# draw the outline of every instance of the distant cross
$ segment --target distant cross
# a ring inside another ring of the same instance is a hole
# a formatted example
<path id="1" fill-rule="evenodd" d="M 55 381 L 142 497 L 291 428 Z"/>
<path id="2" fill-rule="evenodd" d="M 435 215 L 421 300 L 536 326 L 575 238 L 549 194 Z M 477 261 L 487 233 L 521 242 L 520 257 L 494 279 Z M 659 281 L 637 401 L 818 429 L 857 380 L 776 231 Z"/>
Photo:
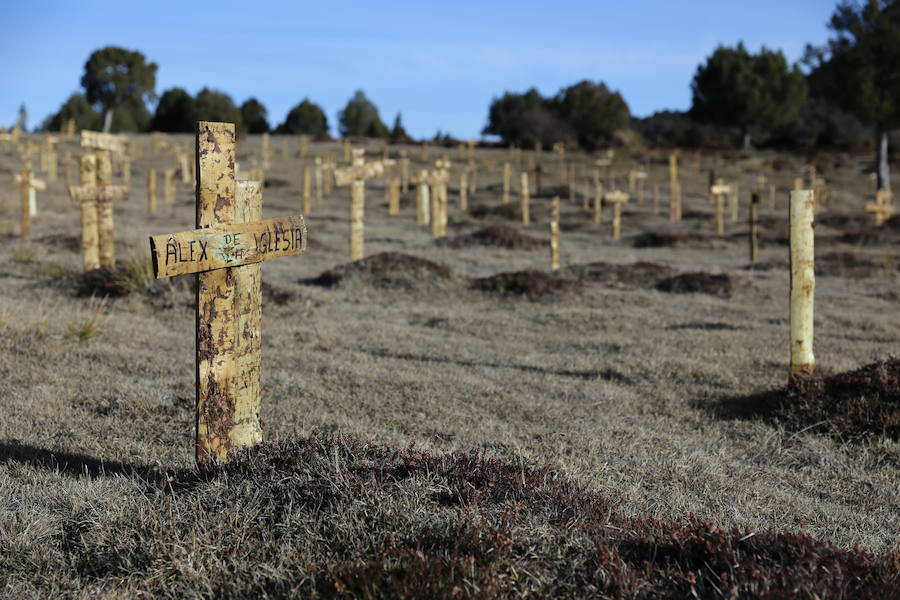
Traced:
<path id="1" fill-rule="evenodd" d="M 722 236 L 725 231 L 724 203 L 725 197 L 732 194 L 733 190 L 732 186 L 724 184 L 723 179 L 717 179 L 714 185 L 710 187 L 710 193 L 714 200 L 716 209 L 715 217 L 716 221 L 716 227 L 717 235 Z"/>
<path id="2" fill-rule="evenodd" d="M 111 165 L 108 161 L 109 153 L 101 151 L 100 153 L 87 153 L 80 158 L 80 186 L 70 186 L 68 191 L 72 201 L 80 205 L 81 219 L 83 267 L 85 271 L 102 267 L 113 267 L 115 263 L 114 229 L 112 202 L 126 200 L 128 196 L 128 187 L 109 185 Z"/>
<path id="3" fill-rule="evenodd" d="M 621 229 L 621 205 L 628 202 L 629 198 L 629 194 L 619 190 L 614 190 L 604 195 L 604 202 L 613 204 L 612 233 L 612 238 L 615 242 L 620 239 Z"/>
<path id="4" fill-rule="evenodd" d="M 16 175 L 15 182 L 21 185 L 22 214 L 21 219 L 21 233 L 23 238 L 30 238 L 31 230 L 31 218 L 37 214 L 36 197 L 36 190 L 46 190 L 46 184 L 41 180 L 34 178 L 30 164 L 26 164 L 21 173 Z"/>
<path id="5" fill-rule="evenodd" d="M 364 255 L 364 220 L 365 198 L 365 181 L 370 178 L 384 174 L 385 161 L 365 163 L 364 148 L 353 149 L 353 156 L 351 166 L 335 170 L 335 183 L 339 186 L 350 185 L 351 189 L 349 242 L 350 248 L 350 260 L 356 260 L 362 259 Z"/>
<path id="6" fill-rule="evenodd" d="M 196 230 L 152 236 L 150 244 L 154 275 L 159 278 L 189 273 L 198 274 L 196 321 L 196 459 L 202 465 L 228 462 L 234 449 L 258 444 L 263 437 L 259 421 L 261 352 L 260 338 L 262 293 L 260 262 L 267 259 L 302 254 L 307 248 L 307 231 L 302 215 L 262 220 L 262 189 L 259 182 L 237 182 L 235 175 L 235 126 L 229 123 L 198 122 L 196 137 L 197 183 Z"/>
<path id="7" fill-rule="evenodd" d="M 892 197 L 891 191 L 887 189 L 881 189 L 876 192 L 876 199 L 874 203 L 866 203 L 865 210 L 873 214 L 874 222 L 874 227 L 879 227 L 894 214 L 895 210 Z"/>

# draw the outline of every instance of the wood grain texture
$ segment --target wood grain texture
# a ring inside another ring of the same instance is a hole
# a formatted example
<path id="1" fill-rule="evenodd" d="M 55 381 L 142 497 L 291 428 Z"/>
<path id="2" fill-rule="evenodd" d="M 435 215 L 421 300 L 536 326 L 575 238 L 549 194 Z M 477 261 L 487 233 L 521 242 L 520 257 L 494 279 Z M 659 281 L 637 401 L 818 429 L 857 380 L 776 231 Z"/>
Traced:
<path id="1" fill-rule="evenodd" d="M 81 216 L 83 267 L 85 271 L 100 268 L 98 235 L 97 224 L 97 207 L 95 202 L 81 202 L 80 208 Z M 82 187 L 96 187 L 96 157 L 94 153 L 87 153 L 80 158 L 79 169 L 79 180 Z"/>
<path id="2" fill-rule="evenodd" d="M 123 154 L 127 151 L 128 143 L 126 137 L 116 134 L 103 133 L 87 130 L 81 130 L 81 146 L 85 148 L 104 150 L 118 154 Z"/>
<path id="3" fill-rule="evenodd" d="M 102 201 L 98 199 L 97 204 L 97 230 L 100 267 L 115 267 L 115 253 L 113 207 L 112 201 Z M 95 151 L 96 159 L 96 173 L 97 185 L 101 187 L 110 187 L 112 182 L 112 164 L 110 151 L 105 149 Z"/>
<path id="4" fill-rule="evenodd" d="M 191 273 L 200 273 L 213 270 L 252 264 L 268 259 L 302 254 L 307 249 L 307 232 L 303 216 L 298 215 L 258 221 L 216 225 L 189 231 L 151 236 L 150 243 L 155 277 L 162 278 Z M 259 182 L 240 182 L 246 184 Z"/>
<path id="5" fill-rule="evenodd" d="M 231 447 L 230 432 L 234 425 L 235 403 L 233 380 L 235 369 L 235 289 L 232 269 L 218 269 L 198 274 L 196 326 L 197 373 L 196 458 L 198 463 L 205 464 L 227 461 Z M 218 225 L 233 225 L 235 217 L 236 182 L 235 177 L 235 129 L 233 124 L 206 122 L 198 122 L 196 140 L 197 181 L 196 188 L 196 224 L 198 228 L 208 228 Z"/>
<path id="6" fill-rule="evenodd" d="M 814 262 L 814 200 L 812 190 L 796 190 L 791 192 L 789 213 L 790 229 L 790 328 L 791 348 L 790 379 L 811 375 L 814 369 L 815 360 L 813 352 L 814 320 L 814 293 L 815 285 Z"/>

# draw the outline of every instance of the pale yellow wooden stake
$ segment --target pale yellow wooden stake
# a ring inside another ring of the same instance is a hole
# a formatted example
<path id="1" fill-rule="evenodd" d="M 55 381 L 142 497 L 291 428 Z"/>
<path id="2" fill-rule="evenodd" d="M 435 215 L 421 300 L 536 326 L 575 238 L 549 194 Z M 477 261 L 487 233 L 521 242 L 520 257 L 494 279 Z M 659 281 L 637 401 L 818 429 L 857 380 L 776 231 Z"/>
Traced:
<path id="1" fill-rule="evenodd" d="M 595 186 L 593 200 L 593 222 L 597 225 L 601 224 L 602 220 L 602 184 L 599 179 L 594 182 Z"/>
<path id="2" fill-rule="evenodd" d="M 352 147 L 349 139 L 342 139 L 343 158 L 344 162 L 351 163 L 352 159 L 351 153 Z"/>
<path id="3" fill-rule="evenodd" d="M 174 177 L 175 173 L 175 169 L 167 169 L 163 171 L 164 181 L 164 200 L 165 204 L 170 205 L 174 204 L 176 193 Z"/>
<path id="4" fill-rule="evenodd" d="M 739 183 L 734 183 L 731 187 L 730 199 L 731 219 L 731 223 L 737 223 L 739 218 Z"/>
<path id="5" fill-rule="evenodd" d="M 723 236 L 725 232 L 725 218 L 724 201 L 726 196 L 732 193 L 732 186 L 725 185 L 722 179 L 717 179 L 715 184 L 710 189 L 710 194 L 715 203 L 715 219 L 717 236 Z"/>
<path id="6" fill-rule="evenodd" d="M 311 209 L 311 188 L 312 184 L 311 179 L 311 170 L 309 165 L 305 165 L 303 168 L 302 193 L 302 213 L 305 215 L 310 213 Z"/>
<path id="7" fill-rule="evenodd" d="M 401 184 L 402 193 L 406 194 L 409 190 L 409 178 L 410 180 L 409 172 L 410 160 L 408 157 L 408 152 L 405 148 L 400 151 L 400 161 L 399 159 Z"/>
<path id="8" fill-rule="evenodd" d="M 749 214 L 750 234 L 750 263 L 753 264 L 756 262 L 758 255 L 758 207 L 760 198 L 758 193 L 754 192 L 751 196 L 751 201 Z"/>
<path id="9" fill-rule="evenodd" d="M 460 172 L 459 181 L 459 208 L 461 212 L 467 212 L 468 208 L 468 172 L 465 168 Z"/>
<path id="10" fill-rule="evenodd" d="M 399 198 L 400 184 L 400 179 L 396 177 L 392 177 L 389 181 L 387 186 L 388 190 L 389 212 L 390 215 L 395 215 L 399 214 L 400 208 Z"/>
<path id="11" fill-rule="evenodd" d="M 316 201 L 318 206 L 322 206 L 323 194 L 323 173 L 322 158 L 317 156 L 314 161 L 315 165 L 314 170 L 316 193 Z"/>
<path id="12" fill-rule="evenodd" d="M 529 179 L 527 171 L 523 171 L 520 175 L 520 201 L 522 217 L 522 224 L 526 226 L 530 225 L 530 204 Z"/>
<path id="13" fill-rule="evenodd" d="M 429 177 L 428 170 L 420 170 L 415 182 L 416 184 L 416 220 L 418 225 L 428 225 L 430 222 L 430 196 Z"/>
<path id="14" fill-rule="evenodd" d="M 811 375 L 814 369 L 813 340 L 814 294 L 815 283 L 814 266 L 814 219 L 813 192 L 809 190 L 795 190 L 790 193 L 790 257 L 791 275 L 790 288 L 791 380 Z"/>
<path id="15" fill-rule="evenodd" d="M 604 198 L 604 202 L 609 202 L 613 204 L 612 233 L 613 242 L 619 240 L 621 236 L 621 205 L 629 200 L 629 196 L 627 193 L 617 190 L 611 192 L 606 194 Z"/>
<path id="16" fill-rule="evenodd" d="M 156 213 L 157 209 L 157 174 L 155 168 L 150 168 L 148 171 L 148 181 L 147 185 L 148 195 L 148 213 L 152 215 Z"/>
<path id="17" fill-rule="evenodd" d="M 188 155 L 185 153 L 179 150 L 177 156 L 179 163 L 179 170 L 181 177 L 182 183 L 187 184 L 191 184 L 191 174 L 190 170 L 188 166 Z"/>
<path id="18" fill-rule="evenodd" d="M 503 168 L 502 193 L 502 204 L 508 204 L 510 200 L 511 169 L 511 166 L 509 162 L 505 162 Z"/>
<path id="19" fill-rule="evenodd" d="M 21 234 L 23 238 L 29 238 L 31 234 L 31 214 L 30 199 L 32 187 L 31 184 L 32 173 L 30 167 L 26 166 L 21 173 L 21 199 L 22 209 Z"/>
<path id="20" fill-rule="evenodd" d="M 559 245 L 559 241 L 560 229 L 559 225 L 560 211 L 560 198 L 557 196 L 552 199 L 551 208 L 550 233 L 550 253 L 551 271 L 555 271 L 560 268 Z"/>
<path id="21" fill-rule="evenodd" d="M 351 182 L 350 230 L 349 235 L 349 246 L 350 260 L 353 261 L 362 259 L 364 255 L 364 219 L 365 197 L 365 180 L 360 178 Z M 357 161 L 354 158 L 354 167 Z"/>

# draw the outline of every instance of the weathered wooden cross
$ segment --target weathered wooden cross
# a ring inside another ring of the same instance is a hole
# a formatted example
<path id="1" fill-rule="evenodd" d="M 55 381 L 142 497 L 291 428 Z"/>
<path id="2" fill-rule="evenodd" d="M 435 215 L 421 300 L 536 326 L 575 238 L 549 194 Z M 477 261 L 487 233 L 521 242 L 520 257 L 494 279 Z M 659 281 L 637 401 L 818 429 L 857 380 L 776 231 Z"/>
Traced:
<path id="1" fill-rule="evenodd" d="M 80 186 L 70 186 L 68 190 L 72 202 L 80 204 L 82 236 L 83 267 L 85 271 L 102 267 L 113 267 L 115 263 L 114 228 L 112 202 L 126 200 L 128 196 L 128 187 L 111 185 L 111 166 L 109 151 L 100 150 L 95 153 L 87 153 L 80 158 Z"/>
<path id="2" fill-rule="evenodd" d="M 31 231 L 31 217 L 36 215 L 36 189 L 46 189 L 44 182 L 33 177 L 30 164 L 24 167 L 21 173 L 16 175 L 15 181 L 21 184 L 22 215 L 21 218 L 21 234 L 24 239 L 30 237 Z"/>
<path id="3" fill-rule="evenodd" d="M 435 161 L 435 168 L 430 172 L 431 194 L 431 214 L 432 236 L 435 239 L 447 236 L 448 212 L 448 191 L 449 173 L 451 165 L 450 161 L 444 157 Z"/>
<path id="4" fill-rule="evenodd" d="M 365 198 L 365 181 L 369 178 L 383 175 L 386 161 L 379 161 L 366 163 L 364 156 L 365 150 L 361 148 L 352 149 L 353 158 L 351 166 L 335 170 L 335 182 L 337 186 L 351 185 L 349 248 L 351 260 L 358 260 L 364 257 L 364 220 Z"/>
<path id="5" fill-rule="evenodd" d="M 865 210 L 873 214 L 875 228 L 880 226 L 895 213 L 895 207 L 892 201 L 892 195 L 890 189 L 881 189 L 876 191 L 876 198 L 874 203 L 866 203 Z"/>
<path id="6" fill-rule="evenodd" d="M 612 233 L 612 239 L 615 241 L 620 239 L 621 229 L 621 205 L 629 201 L 629 194 L 619 190 L 614 190 L 604 195 L 604 201 L 613 204 Z"/>
<path id="7" fill-rule="evenodd" d="M 530 201 L 529 182 L 528 171 L 522 171 L 520 175 L 520 203 L 522 224 L 526 226 L 530 225 Z"/>
<path id="8" fill-rule="evenodd" d="M 302 215 L 262 220 L 262 189 L 258 182 L 235 181 L 235 126 L 229 123 L 199 122 L 196 135 L 196 230 L 149 237 L 154 274 L 158 278 L 190 273 L 198 274 L 196 328 L 196 460 L 203 465 L 228 462 L 233 449 L 257 444 L 263 439 L 259 421 L 261 349 L 261 260 L 302 254 L 307 248 L 307 231 Z"/>
<path id="9" fill-rule="evenodd" d="M 560 266 L 559 249 L 559 241 L 560 229 L 559 225 L 560 217 L 560 200 L 559 196 L 555 196 L 551 202 L 551 217 L 549 226 L 550 234 L 550 255 L 551 271 L 559 270 Z"/>

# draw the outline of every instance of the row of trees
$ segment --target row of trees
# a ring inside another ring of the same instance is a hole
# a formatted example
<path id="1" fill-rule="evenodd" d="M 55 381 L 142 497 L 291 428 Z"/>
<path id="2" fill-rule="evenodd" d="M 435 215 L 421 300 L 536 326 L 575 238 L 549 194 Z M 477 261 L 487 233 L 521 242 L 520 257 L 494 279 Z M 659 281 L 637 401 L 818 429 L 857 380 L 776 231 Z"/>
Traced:
<path id="1" fill-rule="evenodd" d="M 205 87 L 193 97 L 181 87 L 170 88 L 157 98 L 155 91 L 157 66 L 139 52 L 111 46 L 96 51 L 88 58 L 81 81 L 85 93 L 73 93 L 56 113 L 46 119 L 43 129 L 56 130 L 72 118 L 80 128 L 119 132 L 157 131 L 172 132 L 191 132 L 197 119 L 234 122 L 239 132 L 254 134 L 268 132 L 309 135 L 318 138 L 328 137 L 328 120 L 322 107 L 306 98 L 292 108 L 283 122 L 273 129 L 268 121 L 268 111 L 258 99 L 251 97 L 238 106 L 227 93 Z M 410 139 L 398 114 L 391 130 L 382 121 L 377 108 L 361 91 L 357 91 L 338 115 L 338 128 L 341 136 L 390 138 L 396 141 L 406 141 Z M 157 102 L 154 114 L 148 112 L 147 103 Z"/>

